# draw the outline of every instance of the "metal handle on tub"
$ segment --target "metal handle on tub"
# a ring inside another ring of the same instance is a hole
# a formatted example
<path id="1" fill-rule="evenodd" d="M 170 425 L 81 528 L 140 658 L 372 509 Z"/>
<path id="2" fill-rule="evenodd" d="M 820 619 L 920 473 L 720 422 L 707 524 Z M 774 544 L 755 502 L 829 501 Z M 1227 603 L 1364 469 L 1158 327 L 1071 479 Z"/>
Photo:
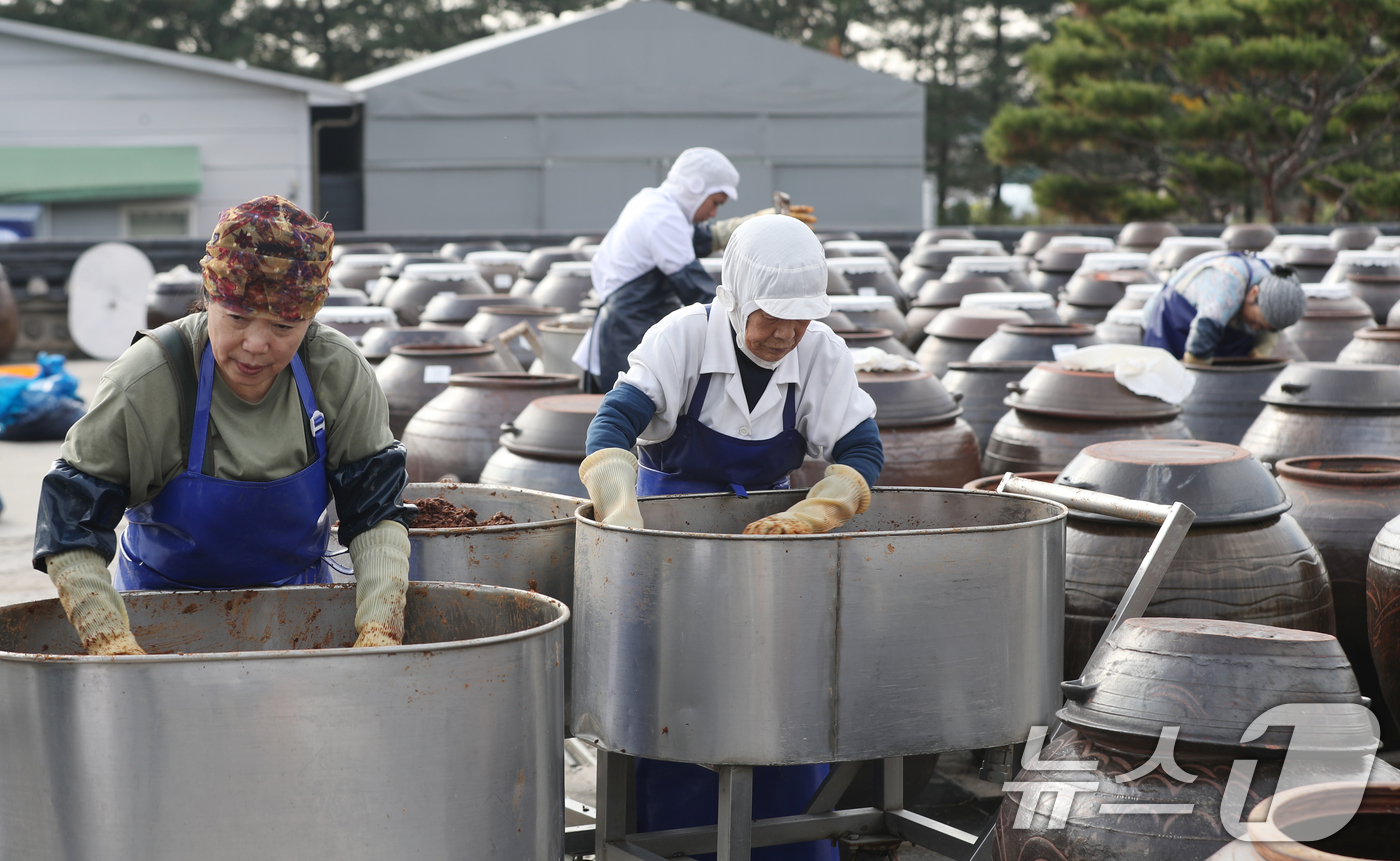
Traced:
<path id="1" fill-rule="evenodd" d="M 1142 616 L 1197 515 L 1180 501 L 1169 506 L 1129 499 L 1095 491 L 1021 478 L 1006 472 L 997 492 L 1017 493 L 1060 503 L 1072 509 L 1143 523 L 1160 524 L 1159 530 L 1090 658 L 1090 662 L 1112 633 L 1127 619 Z"/>

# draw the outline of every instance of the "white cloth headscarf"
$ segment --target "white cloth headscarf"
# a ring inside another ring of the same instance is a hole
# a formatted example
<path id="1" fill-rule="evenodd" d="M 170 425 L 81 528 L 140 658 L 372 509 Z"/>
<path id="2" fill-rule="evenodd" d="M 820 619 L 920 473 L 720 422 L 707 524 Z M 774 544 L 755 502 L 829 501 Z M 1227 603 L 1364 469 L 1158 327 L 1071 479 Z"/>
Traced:
<path id="1" fill-rule="evenodd" d="M 737 199 L 737 187 L 740 177 L 736 168 L 723 154 L 713 148 L 695 147 L 682 152 L 672 166 L 665 181 L 659 186 L 660 190 L 670 195 L 679 205 L 688 220 L 693 220 L 695 213 L 708 196 L 717 192 L 724 192 L 731 201 Z"/>
<path id="2" fill-rule="evenodd" d="M 791 320 L 813 320 L 827 317 L 832 305 L 826 294 L 827 270 L 824 248 L 810 228 L 795 218 L 777 215 L 764 215 L 749 219 L 735 231 L 726 247 L 716 301 L 726 312 L 739 349 L 760 367 L 772 370 L 778 363 L 763 361 L 748 349 L 744 337 L 748 317 L 758 309 L 774 317 Z"/>

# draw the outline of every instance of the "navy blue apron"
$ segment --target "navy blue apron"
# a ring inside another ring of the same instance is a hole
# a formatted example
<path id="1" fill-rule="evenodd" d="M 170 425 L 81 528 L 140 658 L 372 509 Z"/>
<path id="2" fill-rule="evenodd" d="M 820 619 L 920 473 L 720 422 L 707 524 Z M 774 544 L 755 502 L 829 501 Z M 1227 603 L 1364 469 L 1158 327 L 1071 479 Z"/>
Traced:
<path id="1" fill-rule="evenodd" d="M 1154 302 L 1152 312 L 1144 322 L 1143 345 L 1165 349 L 1178 359 L 1183 358 L 1192 323 L 1197 315 L 1197 308 L 1175 290 L 1176 285 L 1184 283 L 1211 262 L 1223 256 L 1230 256 L 1238 251 L 1213 255 L 1187 270 L 1179 271 L 1167 284 Z M 1246 356 L 1254 349 L 1255 336 L 1239 327 L 1226 325 L 1213 356 L 1219 358 Z"/>
<path id="2" fill-rule="evenodd" d="M 606 393 L 612 389 L 619 375 L 629 369 L 628 356 L 641 342 L 648 329 L 672 312 L 681 308 L 682 304 L 668 278 L 656 267 L 618 288 L 602 302 L 593 325 L 593 338 L 598 347 L 600 373 L 595 376 L 589 373 L 585 379 L 587 390 L 593 393 Z"/>
<path id="3" fill-rule="evenodd" d="M 322 557 L 328 543 L 330 523 L 323 516 L 331 498 L 326 472 L 325 418 L 319 411 L 300 355 L 294 356 L 291 366 L 302 404 L 314 432 L 316 459 L 301 471 L 270 482 L 244 482 L 203 475 L 214 371 L 213 351 L 207 344 L 201 358 L 195 413 L 186 470 L 169 482 L 154 498 L 127 511 L 128 526 L 122 535 L 115 585 L 118 590 L 209 590 L 328 583 L 332 580 Z"/>
<path id="4" fill-rule="evenodd" d="M 788 384 L 781 433 L 765 441 L 732 438 L 703 424 L 699 419 L 712 375 L 701 375 L 686 413 L 678 417 L 674 435 L 661 443 L 640 447 L 641 461 L 637 486 L 638 496 L 703 493 L 732 490 L 740 496 L 747 496 L 746 489 L 787 489 L 789 473 L 803 465 L 807 442 L 795 426 L 796 384 Z M 636 765 L 638 827 L 642 832 L 717 824 L 718 780 L 717 773 L 697 765 L 640 759 Z M 800 814 L 828 772 L 826 765 L 754 767 L 753 818 L 761 819 Z M 836 861 L 839 852 L 827 840 L 753 849 L 753 861 Z M 694 856 L 697 860 L 716 857 L 708 854 Z"/>

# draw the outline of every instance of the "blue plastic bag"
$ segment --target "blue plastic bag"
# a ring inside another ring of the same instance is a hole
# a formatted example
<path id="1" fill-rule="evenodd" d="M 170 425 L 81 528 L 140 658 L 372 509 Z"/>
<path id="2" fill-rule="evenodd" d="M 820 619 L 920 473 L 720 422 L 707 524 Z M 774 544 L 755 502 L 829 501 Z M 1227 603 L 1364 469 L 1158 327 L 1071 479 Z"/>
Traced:
<path id="1" fill-rule="evenodd" d="M 64 356 L 40 353 L 36 360 L 41 372 L 34 378 L 0 376 L 0 441 L 62 440 L 73 424 L 86 413 L 84 402 L 77 394 L 79 380 L 65 370 Z"/>

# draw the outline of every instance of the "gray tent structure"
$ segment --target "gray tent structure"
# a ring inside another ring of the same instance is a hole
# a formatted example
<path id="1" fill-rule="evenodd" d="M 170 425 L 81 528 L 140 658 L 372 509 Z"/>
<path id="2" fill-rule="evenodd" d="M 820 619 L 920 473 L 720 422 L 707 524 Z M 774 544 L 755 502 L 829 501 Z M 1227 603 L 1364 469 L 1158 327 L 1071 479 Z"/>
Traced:
<path id="1" fill-rule="evenodd" d="M 364 213 L 366 230 L 380 232 L 431 230 L 601 232 L 611 225 L 627 200 L 640 188 L 658 184 L 681 149 L 709 145 L 725 153 L 741 172 L 739 200 L 720 208 L 721 218 L 769 207 L 774 189 L 817 207 L 821 228 L 885 230 L 920 226 L 924 144 L 924 93 L 922 87 L 706 14 L 680 9 L 662 0 L 633 0 L 568 19 L 476 40 L 348 82 L 347 89 L 364 97 Z"/>

